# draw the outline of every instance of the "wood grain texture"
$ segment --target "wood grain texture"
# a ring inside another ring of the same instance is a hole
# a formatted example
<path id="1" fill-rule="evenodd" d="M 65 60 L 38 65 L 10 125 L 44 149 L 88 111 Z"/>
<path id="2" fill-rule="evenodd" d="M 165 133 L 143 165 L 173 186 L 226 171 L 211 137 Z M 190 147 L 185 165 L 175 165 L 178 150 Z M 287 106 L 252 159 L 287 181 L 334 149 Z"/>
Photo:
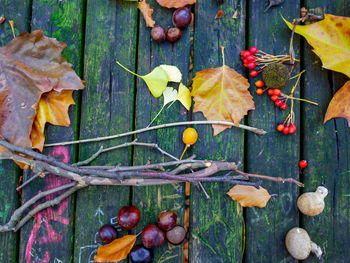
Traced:
<path id="1" fill-rule="evenodd" d="M 20 256 L 20 262 L 38 262 L 48 260 L 53 263 L 56 259 L 64 262 L 68 262 L 72 259 L 74 216 L 74 209 L 72 198 L 70 198 L 61 204 L 53 209 L 46 210 L 27 224 L 21 229 Z M 60 41 L 67 43 L 67 47 L 62 54 L 73 65 L 76 72 L 80 75 L 82 67 L 82 55 L 83 24 L 84 16 L 83 1 L 77 0 L 63 2 L 40 0 L 34 0 L 32 3 L 32 15 L 31 30 L 43 29 L 45 36 L 56 38 Z M 47 125 L 46 138 L 46 142 L 49 142 L 74 139 L 75 114 L 76 106 L 71 106 L 69 111 L 71 123 L 70 127 L 63 127 Z M 68 182 L 64 179 L 50 175 L 43 179 L 38 179 L 23 190 L 23 200 L 26 200 L 42 189 L 48 189 Z M 73 162 L 73 147 L 57 147 L 53 148 L 45 149 L 45 153 L 67 162 Z M 33 174 L 27 174 L 26 179 Z M 40 217 L 42 222 L 38 222 Z"/>
<path id="2" fill-rule="evenodd" d="M 183 74 L 182 79 L 184 85 L 188 86 L 188 77 L 190 53 L 190 28 L 182 29 L 182 36 L 180 40 L 173 44 L 166 42 L 159 44 L 153 41 L 150 36 L 150 29 L 146 27 L 143 17 L 140 15 L 139 28 L 138 59 L 138 74 L 143 75 L 148 73 L 157 66 L 163 64 L 174 65 L 178 67 Z M 178 223 L 183 225 L 185 200 L 185 191 L 184 184 L 173 184 L 170 185 L 133 188 L 133 204 L 139 207 L 141 212 L 141 220 L 135 231 L 139 232 L 148 224 L 157 222 L 159 213 L 164 210 L 174 211 L 178 216 Z M 135 122 L 135 129 L 146 127 L 151 121 L 163 105 L 163 98 L 154 98 L 149 91 L 143 80 L 137 79 L 137 86 L 136 107 Z M 178 157 L 179 158 L 184 148 L 182 140 L 182 133 L 185 127 L 173 127 L 175 128 L 164 129 L 143 134 L 141 134 L 136 137 L 139 141 L 156 143 L 163 149 Z M 182 245 L 178 246 L 172 246 L 166 242 L 163 246 L 155 250 L 154 262 L 182 262 L 183 250 Z M 175 102 L 170 108 L 163 111 L 153 125 L 187 120 L 187 111 L 179 102 Z M 172 26 L 172 14 L 174 10 L 161 7 L 155 0 L 147 1 L 154 10 L 153 17 L 157 25 L 163 26 L 166 30 Z M 134 151 L 134 164 L 144 164 L 150 160 L 153 162 L 169 160 L 153 149 L 136 147 Z"/>
<path id="3" fill-rule="evenodd" d="M 303 89 L 304 96 L 320 103 L 320 107 L 312 107 L 308 105 L 303 106 L 302 114 L 304 115 L 303 128 L 304 134 L 302 142 L 303 148 L 303 156 L 309 163 L 308 168 L 304 172 L 303 180 L 306 186 L 303 192 L 314 191 L 321 183 L 330 191 L 325 200 L 326 205 L 322 214 L 314 217 L 303 216 L 301 224 L 308 232 L 313 241 L 321 246 L 325 253 L 325 262 L 347 262 L 350 256 L 350 252 L 347 248 L 350 241 L 350 230 L 348 222 L 350 213 L 349 206 L 350 198 L 344 195 L 350 193 L 349 180 L 349 131 L 345 119 L 333 119 L 324 124 L 323 121 L 329 102 L 337 89 L 338 89 L 346 82 L 347 78 L 343 75 L 324 69 L 320 60 L 312 51 L 311 53 L 312 48 L 304 40 L 303 58 L 306 71 Z M 329 14 L 350 16 L 350 5 L 344 1 L 309 0 L 304 3 L 306 8 L 311 12 L 316 14 L 331 13 Z M 314 257 L 310 257 L 304 262 L 317 262 L 318 260 Z"/>
<path id="4" fill-rule="evenodd" d="M 19 204 L 19 196 L 15 189 L 17 184 L 19 183 L 19 176 L 21 173 L 17 165 L 12 162 L 14 161 L 0 161 L 0 176 L 1 180 L 0 189 L 0 224 L 6 223 L 10 218 L 13 212 Z M 28 31 L 29 27 L 30 1 L 15 0 L 11 1 L 4 0 L 0 0 L 0 16 L 6 17 L 6 22 L 0 25 L 0 47 L 4 46 L 13 39 L 12 32 L 8 20 L 15 20 L 15 31 L 17 35 L 24 31 Z M 16 262 L 18 255 L 18 233 L 0 233 L 0 262 Z"/>
<path id="5" fill-rule="evenodd" d="M 242 209 L 225 194 L 233 185 L 219 184 L 203 184 L 211 198 L 209 202 L 201 191 L 193 186 L 191 190 L 190 211 L 190 257 L 189 262 L 241 262 L 243 252 L 243 238 L 244 226 Z M 242 74 L 244 71 L 239 58 L 239 52 L 245 48 L 245 1 L 227 0 L 220 6 L 216 1 L 208 0 L 198 1 L 196 6 L 194 48 L 194 73 L 209 68 L 222 67 L 221 45 L 225 47 L 225 63 Z M 213 130 L 211 126 L 197 126 L 199 137 L 198 141 L 191 150 L 198 158 L 220 160 L 226 160 L 244 163 L 244 131 L 234 128 L 228 129 L 213 138 Z M 193 120 L 204 120 L 203 113 L 193 113 Z M 224 10 L 224 16 L 219 19 L 214 19 L 218 10 Z M 233 19 L 234 12 L 238 11 L 238 17 Z"/>
<path id="6" fill-rule="evenodd" d="M 84 77 L 87 86 L 83 92 L 81 110 L 80 138 L 88 138 L 115 134 L 131 130 L 133 121 L 134 89 L 134 79 L 115 63 L 117 59 L 127 67 L 134 70 L 136 58 L 137 10 L 137 3 L 111 0 L 88 0 L 87 5 L 86 36 L 85 44 Z M 92 253 L 96 248 L 95 234 L 102 225 L 110 222 L 111 218 L 116 217 L 119 209 L 123 206 L 128 205 L 130 192 L 128 187 L 90 187 L 77 193 L 74 258 L 74 262 L 86 262 L 92 259 Z M 105 165 L 131 164 L 131 149 L 124 149 L 104 154 L 91 164 Z M 103 143 L 93 143 L 80 146 L 79 160 L 85 160 L 99 149 L 101 145 L 106 147 L 130 140 L 126 138 L 122 140 L 114 140 Z"/>
<path id="7" fill-rule="evenodd" d="M 276 126 L 284 121 L 290 110 L 291 105 L 289 100 L 287 110 L 283 111 L 277 108 L 266 93 L 262 96 L 258 96 L 253 92 L 256 106 L 256 110 L 248 116 L 248 125 L 262 128 L 269 133 L 262 137 L 248 133 L 246 158 L 248 172 L 275 176 L 292 177 L 298 180 L 298 167 L 300 147 L 299 143 L 300 129 L 299 103 L 295 103 L 294 109 L 296 120 L 297 132 L 292 135 L 285 135 L 276 131 Z M 256 262 L 296 262 L 289 256 L 284 244 L 285 234 L 293 227 L 298 226 L 299 219 L 296 202 L 300 189 L 295 185 L 270 182 L 263 182 L 262 186 L 268 190 L 270 194 L 279 194 L 272 198 L 264 209 L 254 208 L 246 208 L 246 239 L 245 262 Z M 250 0 L 248 10 L 249 23 L 248 30 L 249 46 L 254 46 L 268 53 L 277 55 L 289 53 L 289 41 L 291 32 L 282 20 L 281 15 L 290 21 L 294 18 L 299 17 L 299 1 L 286 1 L 280 6 L 272 8 L 265 13 L 265 1 Z M 281 91 L 288 94 L 296 81 L 292 81 Z M 299 58 L 299 37 L 294 40 L 296 55 Z M 293 75 L 299 72 L 298 66 L 293 70 Z M 294 95 L 299 96 L 300 87 L 298 87 Z M 253 83 L 259 78 L 254 78 Z"/>

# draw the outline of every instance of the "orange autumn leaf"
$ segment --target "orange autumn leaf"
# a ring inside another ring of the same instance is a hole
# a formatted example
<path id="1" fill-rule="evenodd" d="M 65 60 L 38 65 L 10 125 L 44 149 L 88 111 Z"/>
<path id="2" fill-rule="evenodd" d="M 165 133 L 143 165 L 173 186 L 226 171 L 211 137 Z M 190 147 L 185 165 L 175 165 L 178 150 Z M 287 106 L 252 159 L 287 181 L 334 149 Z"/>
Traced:
<path id="1" fill-rule="evenodd" d="M 191 5 L 197 2 L 195 1 L 197 0 L 157 0 L 158 4 L 164 7 L 171 8 L 178 8 L 183 7 L 187 5 Z"/>
<path id="2" fill-rule="evenodd" d="M 224 11 L 220 10 L 219 10 L 216 15 L 215 18 L 216 19 L 223 17 L 224 13 Z"/>
<path id="3" fill-rule="evenodd" d="M 343 73 L 350 77 L 350 17 L 335 16 L 330 14 L 325 14 L 325 18 L 321 21 L 307 25 L 296 25 L 295 32 L 305 37 L 308 43 L 314 48 L 313 50 L 321 60 L 324 68 Z M 283 18 L 290 29 L 293 29 L 294 25 L 290 23 Z"/>
<path id="4" fill-rule="evenodd" d="M 235 185 L 227 194 L 234 200 L 235 200 L 239 202 L 241 206 L 246 207 L 253 207 L 253 206 L 262 208 L 266 206 L 271 196 L 270 195 L 267 190 L 260 186 L 258 190 L 256 187 L 243 185 Z"/>
<path id="5" fill-rule="evenodd" d="M 127 257 L 134 245 L 135 244 L 137 235 L 127 235 L 121 238 L 117 239 L 116 239 L 107 245 L 105 246 L 99 246 L 97 252 L 97 253 L 94 258 L 95 263 L 96 262 L 117 262 L 127 258 Z"/>
<path id="6" fill-rule="evenodd" d="M 233 122 L 238 125 L 240 121 L 248 112 L 248 110 L 255 110 L 253 98 L 249 92 L 248 89 L 250 85 L 247 79 L 242 76 L 233 69 L 225 65 L 223 55 L 223 66 L 218 68 L 212 68 L 197 72 L 193 82 L 191 94 L 194 98 L 195 103 L 194 108 L 194 112 L 202 111 L 207 120 L 214 121 L 222 121 Z M 214 136 L 231 126 L 219 125 L 213 125 L 214 132 Z"/>
<path id="7" fill-rule="evenodd" d="M 155 23 L 155 22 L 152 17 L 154 11 L 146 1 L 147 0 L 142 0 L 144 1 L 138 2 L 138 7 L 140 10 L 144 18 L 147 27 L 154 27 Z"/>
<path id="8" fill-rule="evenodd" d="M 344 118 L 348 121 L 348 125 L 350 128 L 350 81 L 347 81 L 342 88 L 341 88 L 336 92 L 331 101 L 329 105 L 325 116 L 324 123 L 333 118 L 340 118 L 340 117 Z"/>

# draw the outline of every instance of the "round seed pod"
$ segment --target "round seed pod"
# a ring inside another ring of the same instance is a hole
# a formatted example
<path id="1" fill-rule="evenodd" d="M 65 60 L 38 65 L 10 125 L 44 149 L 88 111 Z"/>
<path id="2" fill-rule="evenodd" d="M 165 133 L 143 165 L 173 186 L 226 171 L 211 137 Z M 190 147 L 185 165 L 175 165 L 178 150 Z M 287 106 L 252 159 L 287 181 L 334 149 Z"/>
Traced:
<path id="1" fill-rule="evenodd" d="M 281 63 L 275 63 L 267 66 L 263 69 L 262 74 L 263 80 L 265 84 L 268 88 L 279 89 L 284 87 L 288 82 L 290 78 L 290 71 L 289 67 Z"/>

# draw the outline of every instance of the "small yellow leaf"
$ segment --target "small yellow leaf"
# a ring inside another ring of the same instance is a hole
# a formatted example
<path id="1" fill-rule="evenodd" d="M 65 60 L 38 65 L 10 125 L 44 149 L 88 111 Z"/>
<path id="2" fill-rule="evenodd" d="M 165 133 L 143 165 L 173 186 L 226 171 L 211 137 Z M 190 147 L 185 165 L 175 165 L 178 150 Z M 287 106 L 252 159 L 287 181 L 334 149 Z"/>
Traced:
<path id="1" fill-rule="evenodd" d="M 137 235 L 127 235 L 123 237 L 115 240 L 105 246 L 99 246 L 97 251 L 97 255 L 95 255 L 94 260 L 94 261 L 99 262 L 117 262 L 127 258 L 127 257 L 134 245 L 135 244 Z"/>
<path id="2" fill-rule="evenodd" d="M 257 188 L 252 186 L 240 185 L 235 185 L 227 194 L 234 200 L 238 201 L 242 207 L 252 207 L 254 206 L 262 208 L 266 206 L 271 196 L 270 195 L 267 190 L 262 187 Z"/>
<path id="3" fill-rule="evenodd" d="M 163 93 L 163 107 L 169 103 L 175 101 L 177 99 L 178 95 L 177 89 L 176 91 L 175 89 L 171 87 L 167 87 Z"/>
<path id="4" fill-rule="evenodd" d="M 182 74 L 178 67 L 170 65 L 160 65 L 161 68 L 167 73 L 168 77 L 168 81 L 172 82 L 176 82 L 177 83 L 181 82 L 182 78 Z"/>
<path id="5" fill-rule="evenodd" d="M 158 65 L 153 71 L 146 75 L 141 77 L 146 83 L 151 92 L 154 97 L 160 97 L 163 93 L 166 88 L 167 88 L 168 80 L 168 76 L 166 72 L 160 67 Z"/>
<path id="6" fill-rule="evenodd" d="M 184 107 L 188 110 L 190 109 L 192 101 L 190 92 L 189 90 L 186 86 L 181 83 L 180 82 L 179 89 L 177 100 L 181 102 Z"/>

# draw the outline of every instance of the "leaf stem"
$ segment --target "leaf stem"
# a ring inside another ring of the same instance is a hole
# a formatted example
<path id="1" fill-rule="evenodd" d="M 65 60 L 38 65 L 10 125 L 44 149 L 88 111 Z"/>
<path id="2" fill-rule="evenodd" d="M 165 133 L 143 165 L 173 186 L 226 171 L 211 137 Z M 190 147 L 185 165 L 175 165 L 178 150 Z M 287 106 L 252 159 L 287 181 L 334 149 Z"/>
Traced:
<path id="1" fill-rule="evenodd" d="M 118 61 L 116 61 L 116 63 L 128 72 L 138 77 L 143 78 L 143 76 L 141 76 L 133 72 L 124 66 Z"/>
<path id="2" fill-rule="evenodd" d="M 223 63 L 223 67 L 225 64 L 225 57 L 224 50 L 224 46 L 221 46 L 222 57 Z"/>

